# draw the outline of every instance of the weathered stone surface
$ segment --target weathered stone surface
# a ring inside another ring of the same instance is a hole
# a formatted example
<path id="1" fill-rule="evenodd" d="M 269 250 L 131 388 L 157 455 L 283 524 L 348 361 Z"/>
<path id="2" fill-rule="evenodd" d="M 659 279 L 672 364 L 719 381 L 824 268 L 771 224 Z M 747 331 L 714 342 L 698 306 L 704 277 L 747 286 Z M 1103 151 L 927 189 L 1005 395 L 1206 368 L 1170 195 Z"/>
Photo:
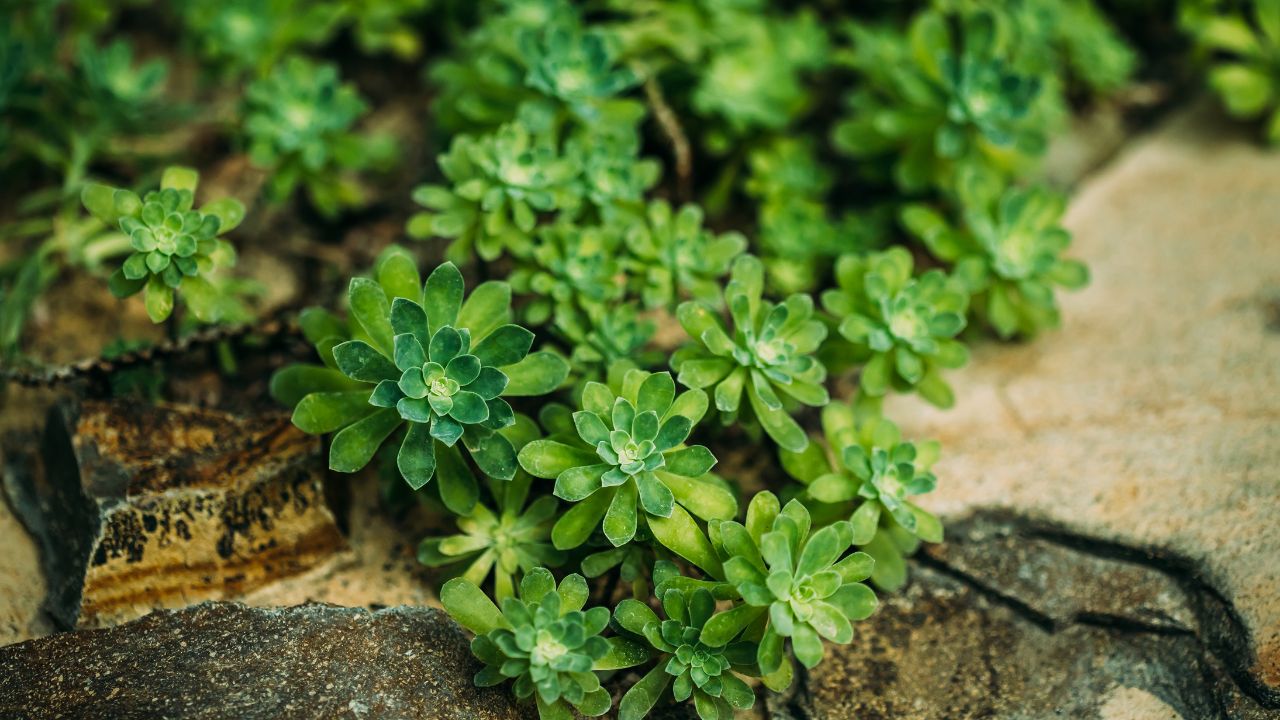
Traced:
<path id="1" fill-rule="evenodd" d="M 795 698 L 769 698 L 774 718 L 840 720 L 955 720 L 981 718 L 1040 720 L 1044 718 L 1224 718 L 1255 720 L 1276 717 L 1240 691 L 1198 639 L 1190 633 L 1134 631 L 1086 621 L 1051 630 L 1015 606 L 986 595 L 970 586 L 917 564 L 913 581 L 903 593 L 889 597 L 874 617 L 858 625 L 852 645 L 832 647 Z M 1139 714 L 1145 710 L 1172 711 L 1172 715 Z"/>
<path id="2" fill-rule="evenodd" d="M 294 429 L 285 415 L 263 415 L 244 419 L 193 407 L 87 401 L 61 405 L 50 415 L 41 458 L 18 488 L 28 522 L 41 543 L 50 590 L 48 608 L 55 618 L 67 626 L 96 627 L 137 617 L 157 607 L 179 607 L 203 600 L 235 597 L 273 580 L 303 572 L 345 546 L 324 500 L 319 441 Z"/>
<path id="3" fill-rule="evenodd" d="M 1254 694 L 1280 707 L 1280 347 L 1280 160 L 1200 108 L 1179 114 L 1151 136 L 1130 146 L 1111 166 L 1083 186 L 1071 204 L 1066 223 L 1075 234 L 1074 254 L 1090 263 L 1094 282 L 1082 292 L 1062 296 L 1064 327 L 1023 346 L 979 345 L 969 367 L 950 376 L 958 398 L 954 410 L 939 413 L 905 397 L 887 408 L 911 435 L 938 437 L 944 444 L 938 492 L 925 498 L 925 505 L 953 520 L 987 508 L 1003 510 L 1150 557 L 1200 581 L 1203 601 L 1220 607 L 1199 617 L 1201 641 L 1221 650 L 1226 664 Z"/>
<path id="4" fill-rule="evenodd" d="M 1079 622 L 1103 623 L 1139 631 L 1179 633 L 1197 633 L 1199 626 L 1190 589 L 1174 574 L 1130 558 L 1118 557 L 1107 547 L 1087 547 L 1088 539 L 1056 534 L 1052 529 L 1030 525 L 1015 518 L 981 517 L 949 526 L 946 544 L 924 546 L 922 560 L 1018 606 L 1033 620 L 1049 628 L 1063 628 Z"/>
<path id="5" fill-rule="evenodd" d="M 416 560 L 417 539 L 438 533 L 447 519 L 426 513 L 423 505 L 405 518 L 394 518 L 381 503 L 376 469 L 356 475 L 335 477 L 333 482 L 346 488 L 345 501 L 334 504 L 344 512 L 342 524 L 350 550 L 336 555 L 333 559 L 287 581 L 268 584 L 248 592 L 238 600 L 253 606 L 289 606 L 311 601 L 356 607 L 389 607 L 399 605 L 427 605 L 440 607 L 434 588 L 441 580 L 432 581 L 429 570 Z"/>
<path id="6" fill-rule="evenodd" d="M 479 666 L 470 655 L 467 637 L 443 612 L 428 608 L 394 608 L 376 612 L 314 604 L 284 609 L 252 609 L 238 603 L 208 603 L 178 611 L 161 611 L 115 628 L 61 634 L 0 649 L 0 717 L 39 720 L 46 718 L 180 718 L 184 720 L 229 719 L 349 718 L 355 720 L 419 718 L 426 720 L 505 720 L 531 717 L 529 709 L 514 706 L 505 688 L 475 689 L 471 680 Z"/>
<path id="7" fill-rule="evenodd" d="M 41 610 L 46 592 L 44 576 L 41 571 L 38 547 L 12 510 L 4 497 L 0 495 L 0 646 L 24 640 L 49 632 L 51 624 Z M 8 457 L 4 457 L 0 462 L 5 485 L 14 480 Z"/>

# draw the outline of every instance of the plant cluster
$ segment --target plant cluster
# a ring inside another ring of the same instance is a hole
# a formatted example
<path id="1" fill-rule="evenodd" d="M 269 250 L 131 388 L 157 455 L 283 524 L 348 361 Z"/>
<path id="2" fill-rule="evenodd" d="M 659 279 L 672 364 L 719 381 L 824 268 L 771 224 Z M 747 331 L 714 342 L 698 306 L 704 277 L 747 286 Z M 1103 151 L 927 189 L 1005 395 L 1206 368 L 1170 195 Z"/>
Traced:
<path id="1" fill-rule="evenodd" d="M 419 543 L 419 561 L 450 577 L 439 594 L 448 612 L 473 633 L 479 685 L 507 684 L 544 719 L 608 713 L 617 689 L 619 717 L 641 719 L 665 702 L 690 703 L 702 720 L 722 720 L 755 705 L 757 686 L 779 692 L 854 636 L 853 627 L 907 581 L 906 557 L 944 532 L 919 498 L 935 489 L 939 444 L 907 438 L 885 414 L 891 391 L 947 408 L 957 400 L 949 373 L 966 363 L 974 339 L 1026 340 L 1059 324 L 1058 291 L 1086 284 L 1086 266 L 1070 258 L 1063 197 L 1040 178 L 1040 159 L 1073 108 L 1122 89 L 1135 71 L 1137 56 L 1095 0 L 939 0 L 860 7 L 747 0 L 485 0 L 473 4 L 416 0 L 181 0 L 170 3 L 48 0 L 14 9 L 0 32 L 0 173 L 36 178 L 0 235 L 23 260 L 0 267 L 0 350 L 12 353 L 37 294 L 67 268 L 98 274 L 119 297 L 137 294 L 156 323 L 185 306 L 194 322 L 241 322 L 253 316 L 226 236 L 249 212 L 229 196 L 197 205 L 197 172 L 170 164 L 179 151 L 234 153 L 204 190 L 285 204 L 285 231 L 303 230 L 313 258 L 376 259 L 331 307 L 303 310 L 297 322 L 316 359 L 277 370 L 269 388 L 303 431 L 328 437 L 328 467 L 347 474 L 377 466 L 389 495 L 435 506 L 450 524 Z M 1276 48 L 1280 46 L 1280 4 L 1273 0 L 1183 0 L 1180 14 L 1231 111 L 1277 126 Z M 418 187 L 376 196 L 370 183 L 417 145 L 383 133 L 416 109 L 438 154 L 430 168 L 407 167 Z M 157 397 L 156 377 L 119 378 L 118 393 Z M 400 76 L 423 79 L 429 88 L 392 107 Z M 140 17 L 157 20 L 138 50 L 121 36 Z M 417 206 L 404 227 L 415 244 L 393 245 L 384 230 L 401 226 L 410 200 Z M 777 463 L 754 478 L 743 468 Z"/>
<path id="2" fill-rule="evenodd" d="M 1265 140 L 1274 145 L 1280 142 L 1280 3 L 1273 0 L 1251 0 L 1235 3 L 1207 0 L 1184 0 L 1180 6 L 1180 21 L 1208 63 L 1208 83 L 1232 116 L 1261 121 Z"/>
<path id="3" fill-rule="evenodd" d="M 1012 41 L 1025 17 L 1018 2 L 997 10 L 942 2 L 902 23 L 850 19 L 830 34 L 810 11 L 784 12 L 760 3 L 618 3 L 604 21 L 557 0 L 496 1 L 428 72 L 440 89 L 433 110 L 447 141 L 434 178 L 413 192 L 423 210 L 407 223 L 411 237 L 442 242 L 446 259 L 421 286 L 411 251 L 393 246 L 350 290 L 346 320 L 317 309 L 301 318 L 323 364 L 282 369 L 272 389 L 308 433 L 332 434 L 330 468 L 352 473 L 379 457 L 422 498 L 454 514 L 456 529 L 422 540 L 420 560 L 455 575 L 441 591 L 445 608 L 474 633 L 482 686 L 507 682 L 545 718 L 604 714 L 611 704 L 600 683 L 616 670 L 644 665 L 616 708 L 623 718 L 642 718 L 664 702 L 688 702 L 707 720 L 754 706 L 754 683 L 779 692 L 793 682 L 796 661 L 813 668 L 878 606 L 872 585 L 890 592 L 906 582 L 906 558 L 923 542 L 941 542 L 942 526 L 917 500 L 934 488 L 938 444 L 904 439 L 879 402 L 890 391 L 915 393 L 941 407 L 955 400 L 944 374 L 968 360 L 964 332 L 979 321 L 1005 337 L 1027 337 L 1057 322 L 1052 286 L 1077 287 L 1084 267 L 1061 257 L 1068 241 L 1057 196 L 1022 181 L 1047 142 L 1044 130 L 1070 82 L 1109 88 L 1119 81 L 1073 70 L 1090 43 L 1058 33 L 1051 57 L 1030 57 Z M 744 437 L 772 449 L 790 482 L 744 498 L 743 477 L 718 472 L 726 452 Z M 829 127 L 829 138 L 806 132 L 820 112 L 805 84 L 820 71 L 853 78 L 850 115 Z M 840 175 L 823 146 L 826 142 L 859 159 L 855 176 L 890 201 L 832 206 Z M 700 182 L 680 168 L 689 133 L 725 170 Z M 745 196 L 754 202 L 754 238 L 728 212 Z M 855 372 L 856 397 L 833 399 L 831 379 Z M 493 278 L 466 297 L 460 267 Z M 650 155 L 650 130 L 664 139 L 674 163 Z M 688 182 L 703 190 L 697 201 L 668 195 Z"/>

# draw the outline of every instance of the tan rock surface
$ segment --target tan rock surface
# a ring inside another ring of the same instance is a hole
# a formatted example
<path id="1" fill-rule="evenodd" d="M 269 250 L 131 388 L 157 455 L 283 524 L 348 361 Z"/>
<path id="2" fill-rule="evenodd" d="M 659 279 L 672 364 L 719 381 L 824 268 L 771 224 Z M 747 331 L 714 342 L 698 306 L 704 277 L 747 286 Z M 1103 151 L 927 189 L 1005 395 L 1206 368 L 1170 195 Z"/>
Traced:
<path id="1" fill-rule="evenodd" d="M 1148 137 L 1133 143 L 1108 169 L 1084 185 L 1070 206 L 1066 225 L 1076 234 L 1072 253 L 1090 263 L 1094 280 L 1086 290 L 1062 297 L 1064 327 L 1023 346 L 980 345 L 969 367 L 950 375 L 958 400 L 953 411 L 933 411 L 910 399 L 895 400 L 887 410 L 913 435 L 937 437 L 945 444 L 938 491 L 923 504 L 953 519 L 982 509 L 1003 508 L 1081 534 L 1129 546 L 1186 568 L 1231 604 L 1247 632 L 1253 656 L 1242 660 L 1264 695 L 1280 698 L 1280 155 L 1265 152 L 1201 108 L 1180 113 Z"/>
<path id="2" fill-rule="evenodd" d="M 25 640 L 45 634 L 50 631 L 50 624 L 41 610 L 46 590 L 44 576 L 41 570 L 37 546 L 4 499 L 0 497 L 0 557 L 0 646 Z"/>

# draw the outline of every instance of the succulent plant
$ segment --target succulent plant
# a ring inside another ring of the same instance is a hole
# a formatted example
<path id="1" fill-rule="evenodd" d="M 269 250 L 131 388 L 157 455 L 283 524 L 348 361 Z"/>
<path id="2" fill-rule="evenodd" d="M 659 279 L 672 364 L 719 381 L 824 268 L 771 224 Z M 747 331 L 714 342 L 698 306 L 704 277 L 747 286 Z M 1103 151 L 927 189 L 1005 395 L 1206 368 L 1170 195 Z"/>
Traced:
<path id="1" fill-rule="evenodd" d="M 470 581 L 457 577 L 441 587 L 441 602 L 453 618 L 477 635 L 472 643 L 472 652 L 485 666 L 475 677 L 476 686 L 489 687 L 514 678 L 513 690 L 517 698 L 534 700 L 540 720 L 569 720 L 573 710 L 590 717 L 602 715 L 612 706 L 609 692 L 602 688 L 596 671 L 617 670 L 644 662 L 649 656 L 642 645 L 619 638 L 606 639 L 599 634 L 607 628 L 611 614 L 607 608 L 597 607 L 582 611 L 589 593 L 584 578 L 574 573 L 565 577 L 557 588 L 552 574 L 544 568 L 535 568 L 525 575 L 520 585 L 520 596 L 503 598 L 501 611 Z"/>
<path id="2" fill-rule="evenodd" d="M 778 305 L 763 298 L 763 265 L 755 256 L 744 255 L 735 260 L 723 297 L 733 320 L 732 335 L 713 306 L 700 301 L 683 302 L 677 313 L 681 324 L 695 343 L 679 350 L 671 359 L 682 384 L 698 389 L 714 387 L 715 405 L 727 423 L 738 417 L 743 393 L 747 396 L 751 413 L 763 428 L 780 446 L 799 451 L 807 444 L 807 436 L 787 411 L 778 391 L 800 403 L 812 406 L 825 405 L 830 398 L 824 385 L 826 368 L 811 355 L 826 337 L 827 327 L 813 317 L 813 301 L 808 295 L 794 294 Z"/>
<path id="3" fill-rule="evenodd" d="M 593 305 L 577 308 L 561 306 L 555 315 L 552 328 L 572 349 L 570 358 L 577 375 L 589 379 L 599 379 L 616 361 L 633 360 L 642 365 L 653 366 L 661 362 L 662 353 L 654 349 L 645 349 L 657 330 L 654 321 L 641 315 L 636 303 L 615 303 L 607 305 Z"/>
<path id="4" fill-rule="evenodd" d="M 862 581 L 871 575 L 873 560 L 864 552 L 845 554 L 852 542 L 852 529 L 847 520 L 813 528 L 810 513 L 802 503 L 794 499 L 779 511 L 777 498 L 767 491 L 754 496 L 746 525 L 731 521 L 718 523 L 717 532 L 729 557 L 724 563 L 724 574 L 746 605 L 721 612 L 706 622 L 701 637 L 704 643 L 712 644 L 735 636 L 762 616 L 768 615 L 767 627 L 761 635 L 756 659 L 761 672 L 768 675 L 782 670 L 784 638 L 790 638 L 795 657 L 808 669 L 818 665 L 824 656 L 823 639 L 845 645 L 852 640 L 852 623 L 867 618 L 877 606 L 876 596 Z"/>
<path id="5" fill-rule="evenodd" d="M 531 442 L 519 454 L 520 465 L 533 476 L 556 480 L 554 495 L 576 504 L 558 520 L 551 536 L 556 547 L 564 549 L 580 546 L 599 525 L 615 548 L 633 540 L 642 516 L 654 538 L 671 550 L 686 556 L 699 552 L 682 541 L 682 532 L 694 523 L 691 514 L 704 519 L 731 518 L 738 508 L 732 494 L 708 474 L 716 458 L 703 446 L 684 443 L 706 410 L 706 394 L 694 389 L 678 395 L 670 373 L 650 373 L 634 368 L 624 374 L 618 387 L 589 381 L 582 390 L 581 410 L 573 413 L 574 437 L 568 434 Z"/>
<path id="6" fill-rule="evenodd" d="M 454 239 L 447 252 L 449 257 L 461 260 L 473 253 L 486 260 L 494 260 L 506 251 L 523 258 L 532 251 L 532 234 L 540 213 L 575 210 L 582 201 L 582 188 L 578 180 L 581 169 L 560 154 L 554 139 L 536 135 L 525 123 L 517 121 L 503 126 L 493 134 L 476 138 L 463 135 L 455 138 L 448 152 L 439 158 L 440 168 L 453 187 L 426 185 L 415 190 L 415 200 L 429 209 L 411 219 L 409 232 L 418 237 L 436 235 Z"/>
<path id="7" fill-rule="evenodd" d="M 845 255 L 837 262 L 835 275 L 838 288 L 826 290 L 822 297 L 824 307 L 840 321 L 838 333 L 868 357 L 859 377 L 862 390 L 872 396 L 883 396 L 891 386 L 901 390 L 915 390 L 934 405 L 949 407 L 955 401 L 952 390 L 941 377 L 940 369 L 961 367 L 968 359 L 967 348 L 954 337 L 964 328 L 968 301 L 967 288 L 938 269 L 913 276 L 913 261 L 909 252 L 899 245 L 881 252 L 865 256 Z"/>
<path id="8" fill-rule="evenodd" d="M 709 50 L 692 97 L 693 107 L 699 114 L 722 117 L 731 132 L 738 134 L 757 128 L 780 129 L 805 109 L 809 102 L 804 89 L 804 73 L 821 67 L 826 63 L 829 41 L 816 14 L 808 10 L 789 16 L 773 16 L 745 7 L 739 11 L 722 12 L 732 5 L 725 3 L 714 31 L 719 41 Z"/>
<path id="9" fill-rule="evenodd" d="M 295 55 L 274 69 L 271 74 L 252 83 L 246 91 L 246 113 L 244 128 L 252 163 L 273 172 L 268 187 L 269 196 L 278 201 L 289 197 L 299 184 L 304 185 L 315 207 L 327 216 L 346 208 L 361 205 L 365 199 L 360 186 L 344 176 L 343 172 L 383 166 L 395 156 L 389 137 L 354 133 L 351 128 L 367 110 L 367 106 L 352 84 L 341 84 L 336 65 L 316 64 Z"/>
<path id="10" fill-rule="evenodd" d="M 235 260 L 235 249 L 219 236 L 235 228 L 245 216 L 243 204 L 231 197 L 209 203 L 198 210 L 192 208 L 199 177 L 194 169 L 173 166 L 165 170 L 159 189 L 139 197 L 135 192 L 94 183 L 87 184 L 81 194 L 82 203 L 92 215 L 109 226 L 116 226 L 128 237 L 132 252 L 110 279 L 109 286 L 115 296 L 122 298 L 144 291 L 147 314 L 156 324 L 167 319 L 173 311 L 176 293 L 180 292 L 196 317 L 207 322 L 219 320 L 219 294 L 206 278 L 215 268 L 231 266 Z"/>
<path id="11" fill-rule="evenodd" d="M 868 551 L 877 561 L 871 578 L 878 586 L 890 590 L 898 589 L 906 579 L 902 556 L 914 551 L 914 543 L 900 548 L 887 534 L 904 534 L 920 541 L 936 543 L 943 540 L 943 527 L 937 518 L 909 498 L 933 491 L 937 482 L 931 470 L 939 455 L 940 447 L 936 441 L 914 442 L 904 441 L 897 426 L 884 417 L 864 413 L 861 417 L 849 403 L 832 403 L 822 411 L 823 443 L 813 443 L 801 453 L 779 452 L 786 472 L 805 486 L 804 497 L 848 515 L 854 545 Z"/>
<path id="12" fill-rule="evenodd" d="M 342 10 L 336 3 L 298 0 L 228 0 L 211 4 L 202 0 L 180 0 L 176 5 L 186 28 L 186 34 L 197 45 L 201 54 L 237 73 L 247 71 L 263 76 L 290 52 L 317 45 L 328 39 L 337 27 Z"/>
<path id="13" fill-rule="evenodd" d="M 158 58 L 134 66 L 133 47 L 126 40 L 117 40 L 100 49 L 87 38 L 82 38 L 77 53 L 87 97 L 93 104 L 93 112 L 113 116 L 116 121 L 123 123 L 135 123 L 159 111 L 169 64 Z"/>
<path id="14" fill-rule="evenodd" d="M 1182 3 L 1182 26 L 1187 29 L 1201 48 L 1213 58 L 1208 77 L 1209 84 L 1233 116 L 1250 119 L 1263 119 L 1265 140 L 1274 145 L 1280 142 L 1280 6 L 1274 0 L 1252 0 L 1248 2 L 1216 7 L 1211 3 Z"/>
<path id="15" fill-rule="evenodd" d="M 527 33 L 535 33 L 549 27 L 573 23 L 578 20 L 576 6 L 565 0 L 503 0 L 494 4 L 484 20 L 457 42 L 457 51 L 432 65 L 428 73 L 441 94 L 432 107 L 439 123 L 450 132 L 487 132 L 515 119 L 519 106 L 541 96 L 525 82 L 529 73 L 528 62 L 522 51 L 521 40 Z"/>
<path id="16" fill-rule="evenodd" d="M 538 567 L 558 567 L 566 562 L 566 555 L 550 544 L 551 529 L 558 510 L 558 503 L 552 495 L 541 495 L 528 502 L 533 478 L 523 471 L 518 471 L 510 482 L 489 482 L 494 502 L 493 509 L 478 502 L 470 513 L 457 519 L 458 534 L 426 538 L 419 544 L 418 557 L 423 564 L 434 567 L 468 563 L 461 577 L 481 587 L 489 575 L 494 576 L 492 597 L 498 600 L 513 596 L 520 577 Z M 517 451 L 539 434 L 536 425 L 526 417 L 517 415 L 517 423 L 499 431 L 508 437 Z"/>
<path id="17" fill-rule="evenodd" d="M 626 598 L 614 609 L 614 618 L 623 629 L 645 640 L 655 652 L 657 665 L 625 693 L 619 705 L 619 720 L 643 720 L 670 687 L 676 703 L 692 699 L 699 717 L 704 720 L 732 717 L 735 709 L 750 709 L 755 703 L 755 693 L 737 673 L 750 674 L 755 669 L 756 644 L 745 641 L 731 642 L 725 645 L 707 645 L 701 638 L 703 628 L 716 610 L 716 600 L 708 590 L 701 588 L 686 590 L 670 588 L 659 598 L 667 619 L 662 620 L 645 602 Z"/>
<path id="18" fill-rule="evenodd" d="M 554 313 L 572 312 L 577 308 L 595 310 L 622 298 L 625 288 L 622 283 L 624 279 L 617 260 L 622 240 L 617 229 L 609 226 L 594 226 L 582 227 L 566 221 L 537 228 L 537 242 L 526 261 L 519 263 L 509 279 L 515 291 L 533 295 L 531 302 L 524 308 L 525 318 L 531 325 L 539 325 L 548 321 Z"/>
<path id="19" fill-rule="evenodd" d="M 644 194 L 658 181 L 660 166 L 655 160 L 639 157 L 639 134 L 634 132 L 627 133 L 617 132 L 604 134 L 584 132 L 575 136 L 570 143 L 567 151 L 582 168 L 585 195 L 598 211 L 598 215 L 608 222 L 620 218 L 630 221 L 642 214 Z"/>
<path id="20" fill-rule="evenodd" d="M 1010 64 L 1009 54 L 997 41 L 994 17 L 986 11 L 961 16 L 956 34 L 950 30 L 947 15 L 927 10 L 914 18 L 908 37 L 852 25 L 854 51 L 852 63 L 868 80 L 849 96 L 850 118 L 836 126 L 834 138 L 838 148 L 855 157 L 894 156 L 894 178 L 901 189 L 915 192 L 931 186 L 950 187 L 955 181 L 955 166 L 974 162 L 1006 172 L 1042 153 L 1046 142 L 1040 130 L 1043 122 L 1032 109 L 1041 88 L 1039 78 L 1017 74 Z"/>
<path id="21" fill-rule="evenodd" d="M 746 250 L 747 238 L 736 232 L 717 234 L 703 227 L 703 211 L 696 205 L 685 205 L 676 213 L 666 201 L 656 200 L 649 204 L 644 222 L 632 226 L 626 237 L 631 273 L 642 285 L 641 294 L 648 308 L 666 307 L 673 310 L 681 299 L 691 298 L 713 303 L 720 301 L 720 278 L 726 274 L 733 260 Z"/>
<path id="22" fill-rule="evenodd" d="M 1060 195 L 1041 187 L 1010 188 L 997 195 L 999 184 L 983 182 L 973 175 L 964 184 L 968 198 L 964 205 L 964 230 L 954 230 L 936 210 L 916 204 L 903 210 L 903 223 L 924 242 L 937 258 L 954 264 L 953 275 L 961 280 L 973 295 L 973 309 L 1002 337 L 1022 336 L 1030 337 L 1059 323 L 1059 314 L 1053 288 L 1077 289 L 1088 283 L 1088 270 L 1082 262 L 1061 257 L 1072 237 L 1060 224 L 1065 205 Z"/>
<path id="23" fill-rule="evenodd" d="M 636 85 L 639 79 L 631 69 L 617 66 L 614 42 L 608 34 L 599 30 L 584 30 L 579 22 L 562 21 L 552 23 L 542 28 L 525 30 L 519 37 L 520 55 L 528 67 L 525 82 L 540 93 L 563 101 L 578 115 L 590 121 L 598 119 L 600 103 Z"/>
<path id="24" fill-rule="evenodd" d="M 441 499 L 454 511 L 466 515 L 476 506 L 477 486 L 458 449 L 458 441 L 483 473 L 498 480 L 512 480 L 517 469 L 515 449 L 501 430 L 515 422 L 514 413 L 504 397 L 546 394 L 564 382 L 569 367 L 560 357 L 548 352 L 529 353 L 534 335 L 520 326 L 504 322 L 511 317 L 509 288 L 503 283 L 484 283 L 464 301 L 463 278 L 455 266 L 448 263 L 437 267 L 422 286 L 414 266 L 403 267 L 391 294 L 373 280 L 358 278 L 350 283 L 350 309 L 369 339 L 348 340 L 331 346 L 332 359 L 341 374 L 359 384 L 355 390 L 318 390 L 303 397 L 294 409 L 293 422 L 304 431 L 317 434 L 335 432 L 330 448 L 329 467 L 338 472 L 356 472 L 364 467 L 387 438 L 402 427 L 406 428 L 397 458 L 397 468 L 411 487 L 418 489 L 439 474 Z"/>

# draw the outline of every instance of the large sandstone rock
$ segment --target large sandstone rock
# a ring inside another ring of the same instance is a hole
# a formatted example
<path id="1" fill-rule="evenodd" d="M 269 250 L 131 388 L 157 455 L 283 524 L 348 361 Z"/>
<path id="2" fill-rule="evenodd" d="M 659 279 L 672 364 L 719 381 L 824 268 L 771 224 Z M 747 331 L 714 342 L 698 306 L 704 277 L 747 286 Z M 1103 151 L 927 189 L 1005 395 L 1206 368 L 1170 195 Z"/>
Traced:
<path id="1" fill-rule="evenodd" d="M 203 600 L 236 597 L 278 579 L 296 575 L 328 559 L 346 545 L 325 502 L 319 440 L 299 432 L 284 415 L 262 415 L 245 418 L 184 406 L 89 401 L 59 405 L 50 416 L 40 460 L 16 481 L 16 494 L 40 543 L 49 587 L 48 610 L 65 626 L 96 627 L 134 618 L 159 607 L 180 607 Z"/>
<path id="2" fill-rule="evenodd" d="M 471 680 L 479 668 L 462 631 L 438 609 L 400 607 L 376 612 L 314 604 L 284 609 L 253 609 L 237 603 L 209 603 L 178 611 L 163 611 L 115 628 L 61 634 L 0 649 L 0 717 L 33 720 L 56 718 L 287 720 L 292 718 L 365 720 L 419 718 L 426 720 L 514 720 L 530 717 L 530 709 L 515 707 L 506 688 L 475 689 Z"/>
<path id="3" fill-rule="evenodd" d="M 1131 598 L 1120 569 L 1079 579 L 1075 592 L 1112 597 L 1104 612 L 1149 631 L 1191 633 L 1247 692 L 1270 707 L 1280 707 L 1280 158 L 1267 152 L 1201 108 L 1181 113 L 1147 138 L 1135 143 L 1101 174 L 1085 183 L 1071 204 L 1066 223 L 1076 236 L 1072 254 L 1089 262 L 1094 278 L 1087 290 L 1062 296 L 1064 327 L 1022 346 L 980 345 L 969 367 L 950 376 L 958 395 L 955 410 L 940 413 L 904 397 L 887 407 L 911 435 L 938 437 L 943 443 L 939 490 L 923 503 L 951 520 L 995 509 L 1121 559 L 1144 559 L 1168 571 L 1192 591 L 1186 609 L 1169 609 L 1156 585 Z M 1038 596 L 1034 580 L 1016 576 L 1040 570 L 1008 557 L 999 562 L 960 559 L 963 575 L 1030 606 L 1057 625 L 1077 614 L 1072 600 Z M 983 633 L 982 614 L 948 634 L 974 654 L 960 665 L 979 668 L 990 658 L 983 645 L 964 636 Z M 926 625 L 939 621 L 929 613 L 946 609 L 931 604 L 912 611 Z M 1002 677 L 991 676 L 992 691 L 1015 692 Z M 1042 638 L 1047 648 L 1071 645 L 1051 635 Z M 1018 552 L 1006 544 L 992 552 Z"/>

